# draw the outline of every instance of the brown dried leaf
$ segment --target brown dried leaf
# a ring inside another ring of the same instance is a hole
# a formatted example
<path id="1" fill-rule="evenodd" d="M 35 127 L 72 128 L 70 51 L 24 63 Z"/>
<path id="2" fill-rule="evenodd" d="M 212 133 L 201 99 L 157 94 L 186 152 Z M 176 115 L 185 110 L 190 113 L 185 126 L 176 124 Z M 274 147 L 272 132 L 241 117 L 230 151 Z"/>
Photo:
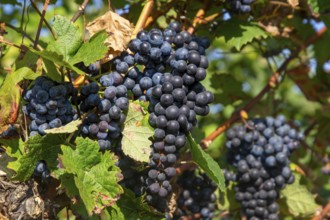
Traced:
<path id="1" fill-rule="evenodd" d="M 294 8 L 298 6 L 299 4 L 299 0 L 287 0 L 290 5 Z"/>
<path id="2" fill-rule="evenodd" d="M 88 24 L 86 28 L 89 32 L 91 36 L 98 32 L 102 30 L 106 30 L 109 35 L 105 42 L 105 43 L 109 50 L 106 58 L 102 62 L 108 61 L 119 55 L 123 51 L 126 49 L 127 45 L 130 40 L 134 27 L 129 21 L 115 13 L 110 10 L 103 15 L 97 18 L 93 21 Z"/>

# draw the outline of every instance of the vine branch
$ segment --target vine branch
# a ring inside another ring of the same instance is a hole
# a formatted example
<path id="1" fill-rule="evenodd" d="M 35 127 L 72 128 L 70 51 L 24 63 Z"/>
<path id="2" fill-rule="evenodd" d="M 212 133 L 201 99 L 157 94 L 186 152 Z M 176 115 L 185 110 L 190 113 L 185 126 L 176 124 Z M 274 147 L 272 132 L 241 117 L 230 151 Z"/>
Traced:
<path id="1" fill-rule="evenodd" d="M 307 40 L 305 44 L 300 47 L 299 47 L 294 51 L 292 53 L 282 64 L 272 75 L 267 84 L 259 93 L 259 94 L 252 99 L 242 108 L 238 111 L 234 112 L 231 117 L 208 136 L 201 141 L 201 145 L 203 148 L 207 148 L 213 141 L 229 127 L 234 123 L 240 120 L 241 119 L 240 114 L 241 111 L 245 111 L 248 112 L 252 109 L 254 105 L 260 101 L 266 93 L 268 93 L 271 89 L 276 87 L 277 86 L 279 82 L 278 81 L 280 77 L 282 72 L 285 71 L 288 65 L 292 60 L 298 56 L 299 52 L 314 42 L 319 38 L 326 32 L 327 28 L 325 27 L 319 31 L 314 35 Z"/>
<path id="2" fill-rule="evenodd" d="M 146 26 L 146 24 L 147 20 L 151 13 L 154 3 L 154 1 L 152 0 L 147 0 L 147 1 L 141 13 L 134 30 L 133 29 L 132 38 L 135 37 L 138 32 Z"/>
<path id="3" fill-rule="evenodd" d="M 37 49 L 37 47 L 39 39 L 42 26 L 42 24 L 44 20 L 45 15 L 47 10 L 48 5 L 50 1 L 51 0 L 45 0 L 44 6 L 43 9 L 41 16 L 41 17 L 38 28 L 36 36 L 34 43 L 34 49 Z"/>
<path id="4" fill-rule="evenodd" d="M 210 6 L 210 2 L 211 1 L 207 0 L 204 3 L 203 7 L 201 7 L 197 12 L 193 20 L 192 25 L 192 26 L 188 28 L 187 33 L 188 31 L 191 35 L 195 30 L 195 26 L 196 28 L 197 24 L 202 23 L 203 19 L 205 16 L 206 12 Z"/>
<path id="5" fill-rule="evenodd" d="M 84 14 L 86 7 L 89 1 L 90 0 L 84 0 L 84 2 L 80 5 L 78 10 L 71 19 L 72 20 L 70 21 L 74 23 L 82 14 Z"/>
<path id="6" fill-rule="evenodd" d="M 42 17 L 42 14 L 35 3 L 34 2 L 33 0 L 30 0 L 31 4 L 31 5 L 36 11 L 43 20 L 43 21 L 47 27 L 50 31 L 53 37 L 56 39 L 57 37 L 54 31 L 50 25 L 44 17 Z"/>
<path id="7" fill-rule="evenodd" d="M 330 214 L 330 201 L 323 209 L 320 213 L 315 214 L 313 218 L 310 220 L 320 220 L 325 219 L 326 216 L 329 212 Z"/>

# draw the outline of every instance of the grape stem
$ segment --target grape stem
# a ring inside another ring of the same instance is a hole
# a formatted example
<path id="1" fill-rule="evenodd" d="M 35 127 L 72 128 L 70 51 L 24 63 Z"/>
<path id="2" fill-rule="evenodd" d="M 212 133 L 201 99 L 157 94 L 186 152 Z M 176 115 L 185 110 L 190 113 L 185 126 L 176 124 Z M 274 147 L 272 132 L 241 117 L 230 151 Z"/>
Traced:
<path id="1" fill-rule="evenodd" d="M 84 0 L 84 2 L 80 5 L 78 10 L 71 19 L 72 20 L 70 21 L 74 23 L 82 14 L 84 14 L 86 7 L 89 1 L 90 0 Z"/>
<path id="2" fill-rule="evenodd" d="M 271 76 L 267 84 L 259 93 L 259 94 L 249 101 L 243 108 L 239 110 L 234 112 L 230 118 L 209 135 L 201 141 L 201 146 L 206 149 L 213 141 L 229 127 L 234 123 L 241 119 L 240 112 L 243 111 L 249 112 L 263 97 L 267 93 L 277 86 L 280 83 L 279 80 L 282 74 L 280 73 L 285 72 L 288 65 L 293 59 L 297 57 L 300 51 L 304 49 L 308 46 L 313 43 L 325 33 L 328 28 L 324 27 L 315 34 L 308 39 L 305 44 L 299 47 L 294 51 L 292 53 Z"/>
<path id="3" fill-rule="evenodd" d="M 152 0 L 147 0 L 140 15 L 135 27 L 133 31 L 131 39 L 132 38 L 134 38 L 139 31 L 145 27 L 147 20 L 151 13 L 154 3 L 154 1 Z"/>
<path id="4" fill-rule="evenodd" d="M 161 9 L 157 11 L 148 17 L 146 21 L 145 26 L 146 27 L 153 24 L 160 16 L 165 15 L 173 6 L 174 8 L 175 3 L 176 3 L 178 2 L 174 0 L 172 1 L 171 2 L 167 4 L 165 9 Z"/>
<path id="5" fill-rule="evenodd" d="M 12 25 L 9 23 L 4 23 L 6 27 L 7 27 L 15 31 L 20 34 L 21 34 L 28 39 L 33 43 L 34 43 L 34 41 L 32 37 L 30 36 L 25 32 L 21 29 Z M 41 50 L 42 50 L 42 46 L 41 48 L 40 45 L 38 45 L 38 49 Z"/>
<path id="6" fill-rule="evenodd" d="M 54 38 L 55 39 L 57 39 L 57 37 L 54 31 L 50 25 L 44 17 L 42 17 L 42 14 L 36 5 L 33 0 L 30 0 L 31 4 L 31 5 L 36 11 L 42 19 L 45 24 L 50 31 L 52 35 Z"/>
<path id="7" fill-rule="evenodd" d="M 37 49 L 39 39 L 42 26 L 44 19 L 47 9 L 48 5 L 50 1 L 51 0 L 45 0 L 45 2 L 43 8 L 43 9 L 39 23 L 37 32 L 36 37 L 34 43 L 34 49 Z"/>
<path id="8" fill-rule="evenodd" d="M 330 201 L 323 209 L 321 212 L 317 212 L 311 220 L 321 220 L 325 218 L 328 213 L 330 213 Z"/>
<path id="9" fill-rule="evenodd" d="M 210 2 L 211 1 L 208 0 L 204 1 L 204 3 L 203 7 L 201 7 L 197 12 L 193 20 L 192 25 L 192 26 L 188 28 L 187 32 L 190 32 L 188 33 L 193 34 L 195 30 L 195 28 L 198 24 L 203 22 L 203 18 L 205 17 L 206 12 L 210 6 Z"/>

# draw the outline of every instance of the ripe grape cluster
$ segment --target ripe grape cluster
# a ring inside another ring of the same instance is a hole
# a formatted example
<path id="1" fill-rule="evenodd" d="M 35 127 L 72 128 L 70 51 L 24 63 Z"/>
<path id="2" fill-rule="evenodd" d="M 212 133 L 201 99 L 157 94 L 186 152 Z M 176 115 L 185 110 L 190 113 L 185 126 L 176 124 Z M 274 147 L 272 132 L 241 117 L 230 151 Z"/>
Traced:
<path id="1" fill-rule="evenodd" d="M 66 124 L 74 120 L 78 117 L 69 100 L 70 96 L 72 96 L 74 89 L 71 83 L 57 83 L 48 78 L 44 76 L 40 76 L 35 79 L 34 84 L 31 88 L 26 91 L 24 98 L 27 103 L 23 108 L 23 112 L 31 119 L 31 123 L 29 124 L 30 136 L 33 136 L 39 133 L 39 134 L 44 135 L 46 129 L 56 128 Z"/>
<path id="2" fill-rule="evenodd" d="M 113 62 L 119 74 L 126 74 L 123 84 L 132 95 L 136 99 L 149 102 L 149 113 L 150 111 L 149 123 L 155 128 L 154 139 L 147 177 L 144 179 L 147 189 L 147 200 L 161 210 L 166 209 L 166 199 L 173 189 L 169 181 L 177 173 L 174 165 L 177 160 L 178 152 L 186 143 L 186 138 L 185 134 L 190 131 L 197 122 L 196 115 L 207 115 L 209 111 L 208 104 L 214 100 L 212 93 L 206 91 L 200 82 L 206 77 L 206 69 L 208 66 L 208 61 L 205 55 L 205 50 L 210 44 L 208 40 L 204 38 L 198 38 L 191 36 L 187 31 L 181 31 L 181 25 L 177 22 L 173 22 L 163 31 L 154 28 L 148 32 L 143 30 L 137 34 L 137 38 L 133 39 L 129 44 L 129 48 L 132 53 L 124 53 Z M 141 71 L 137 65 L 141 65 L 144 67 Z M 101 80 L 106 81 L 103 76 Z"/>
<path id="3" fill-rule="evenodd" d="M 89 112 L 83 122 L 81 132 L 82 136 L 98 140 L 100 150 L 110 150 L 111 147 L 117 146 L 121 137 L 122 126 L 126 118 L 124 111 L 128 110 L 129 102 L 127 96 L 127 89 L 123 84 L 123 76 L 115 71 L 103 75 L 100 79 L 100 83 L 105 89 L 99 95 L 100 88 L 95 81 L 81 87 L 80 94 L 74 102 L 78 104 L 81 112 Z"/>
<path id="4" fill-rule="evenodd" d="M 276 201 L 279 196 L 279 191 L 284 188 L 286 184 L 290 184 L 294 182 L 294 176 L 290 168 L 290 163 L 289 156 L 294 150 L 298 148 L 303 136 L 285 122 L 285 117 L 281 115 L 275 118 L 269 116 L 264 119 L 254 119 L 243 125 L 237 125 L 227 131 L 226 135 L 228 140 L 226 142 L 228 162 L 236 168 L 236 173 L 229 171 L 224 172 L 226 180 L 237 182 L 235 198 L 241 205 L 244 213 L 248 219 L 254 220 L 263 219 L 274 220 L 278 219 L 278 213 L 279 207 Z"/>
<path id="5" fill-rule="evenodd" d="M 227 0 L 227 2 L 229 5 L 230 11 L 232 11 L 234 13 L 247 13 L 251 12 L 251 4 L 255 1 L 253 0 Z"/>
<path id="6" fill-rule="evenodd" d="M 216 196 L 215 191 L 217 187 L 215 183 L 204 173 L 200 173 L 198 175 L 193 171 L 185 171 L 180 177 L 177 182 L 178 186 L 182 187 L 182 191 L 177 202 L 177 208 L 174 214 L 174 219 L 182 219 L 183 216 L 189 219 L 197 219 L 210 220 L 213 216 L 213 211 L 215 210 L 217 197 Z"/>

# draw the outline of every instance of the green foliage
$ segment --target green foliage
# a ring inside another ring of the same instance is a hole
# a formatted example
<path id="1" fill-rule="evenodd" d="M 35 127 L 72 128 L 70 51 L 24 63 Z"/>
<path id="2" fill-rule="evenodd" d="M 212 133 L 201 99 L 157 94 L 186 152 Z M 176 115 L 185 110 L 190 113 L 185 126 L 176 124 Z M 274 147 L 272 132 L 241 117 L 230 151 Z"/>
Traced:
<path id="1" fill-rule="evenodd" d="M 103 154 L 99 152 L 99 146 L 97 142 L 91 140 L 78 137 L 76 140 L 76 145 L 75 149 L 65 145 L 61 145 L 62 154 L 60 155 L 60 159 L 63 165 L 61 169 L 61 174 L 60 179 L 74 178 L 74 186 L 72 181 L 64 181 L 61 183 L 65 186 L 68 195 L 76 195 L 78 191 L 80 197 L 84 203 L 89 214 L 95 213 L 99 213 L 107 206 L 113 205 L 120 197 L 123 192 L 123 190 L 118 183 L 119 179 L 119 168 L 115 166 L 115 162 L 117 161 L 112 153 L 107 152 Z"/>
<path id="2" fill-rule="evenodd" d="M 306 187 L 306 186 L 300 184 L 301 175 L 295 175 L 295 181 L 292 185 L 287 185 L 281 192 L 281 196 L 282 196 L 286 203 L 287 208 L 291 216 L 298 218 L 299 217 L 310 217 L 316 212 L 319 207 L 315 202 L 315 200 L 313 196 Z"/>
<path id="3" fill-rule="evenodd" d="M 82 45 L 74 56 L 69 60 L 71 64 L 76 64 L 80 62 L 83 62 L 85 66 L 87 66 L 96 61 L 102 59 L 105 55 L 108 49 L 107 48 L 104 44 L 105 39 L 109 36 L 108 35 L 105 31 L 101 31 L 93 36 L 90 40 Z"/>
<path id="4" fill-rule="evenodd" d="M 225 192 L 226 188 L 225 187 L 225 181 L 223 173 L 219 166 L 210 155 L 204 152 L 201 148 L 194 140 L 190 134 L 188 137 L 189 144 L 193 159 L 193 161 L 199 165 L 204 171 L 218 186 L 221 191 Z"/>
<path id="5" fill-rule="evenodd" d="M 29 179 L 33 173 L 35 167 L 38 161 L 41 160 L 45 160 L 49 169 L 53 170 L 57 169 L 57 158 L 60 151 L 60 145 L 65 143 L 65 136 L 54 135 L 53 134 L 42 136 L 38 135 L 31 137 L 28 141 L 24 142 L 20 140 L 11 143 L 16 146 L 9 145 L 10 148 L 15 149 L 20 149 L 19 153 L 13 154 L 8 152 L 8 156 L 13 156 L 17 158 L 17 160 L 9 163 L 9 167 L 13 169 L 17 174 L 12 178 L 15 180 L 24 181 Z"/>
<path id="6" fill-rule="evenodd" d="M 8 168 L 13 171 L 17 171 L 19 169 L 20 165 L 19 161 L 17 160 L 21 158 L 24 152 L 24 144 L 22 140 L 18 138 L 14 138 L 16 139 L 0 139 L 0 142 L 1 144 L 4 148 L 6 152 L 6 155 L 10 156 L 9 157 L 7 161 L 3 160 L 3 163 L 6 163 Z M 14 173 L 13 172 L 11 176 L 13 176 Z"/>
<path id="7" fill-rule="evenodd" d="M 130 102 L 125 123 L 124 124 L 122 143 L 122 149 L 125 154 L 136 161 L 143 162 L 149 162 L 149 158 L 151 151 L 150 147 L 152 143 L 150 139 L 153 134 L 153 130 L 148 125 L 144 125 L 143 122 L 149 115 L 144 111 L 142 106 L 137 102 Z"/>
<path id="8" fill-rule="evenodd" d="M 296 174 L 296 182 L 283 190 L 280 197 L 281 215 L 287 220 L 308 219 L 315 214 L 316 210 L 330 201 L 330 189 L 329 176 L 321 173 L 322 167 L 330 167 L 329 162 L 323 162 L 329 155 L 330 140 L 329 136 L 330 124 L 329 104 L 330 86 L 329 70 L 323 67 L 330 59 L 330 15 L 330 1 L 322 0 L 297 1 L 300 5 L 296 8 L 289 6 L 296 1 L 287 1 L 282 4 L 265 0 L 254 1 L 251 14 L 235 14 L 228 11 L 228 5 L 222 0 L 205 2 L 155 0 L 151 17 L 147 18 L 148 29 L 162 27 L 166 27 L 171 20 L 180 20 L 186 30 L 193 24 L 195 33 L 204 35 L 213 40 L 212 47 L 206 52 L 211 61 L 207 76 L 202 84 L 215 95 L 215 103 L 210 108 L 210 115 L 199 118 L 198 125 L 189 137 L 189 149 L 185 152 L 191 153 L 194 161 L 219 186 L 220 212 L 229 211 L 233 219 L 241 219 L 240 207 L 234 198 L 233 183 L 226 187 L 221 169 L 228 166 L 225 157 L 225 135 L 220 135 L 209 147 L 206 152 L 197 144 L 260 92 L 280 65 L 298 48 L 304 48 L 282 73 L 278 86 L 272 89 L 259 101 L 253 105 L 248 117 L 284 114 L 290 119 L 290 124 L 299 124 L 306 135 L 304 146 L 296 153 L 292 155 L 292 160 L 306 170 L 306 179 Z M 88 39 L 84 39 L 85 35 L 84 30 L 85 24 L 104 14 L 108 9 L 108 1 L 89 2 L 84 13 L 85 19 L 79 18 L 74 24 L 68 19 L 76 13 L 82 1 L 60 1 L 48 8 L 45 17 L 55 33 L 55 38 L 51 35 L 44 22 L 37 49 L 32 48 L 41 16 L 27 4 L 24 14 L 22 1 L 5 0 L 0 3 L 1 20 L 6 23 L 5 33 L 1 33 L 0 40 L 5 39 L 12 44 L 4 45 L 1 40 L 0 51 L 0 133 L 5 130 L 9 124 L 19 123 L 22 138 L 0 139 L 1 146 L 6 152 L 0 154 L 0 170 L 15 180 L 24 181 L 30 179 L 38 160 L 45 160 L 53 178 L 59 180 L 68 197 L 74 201 L 70 206 L 74 215 L 86 219 L 163 219 L 163 214 L 158 213 L 146 204 L 144 196 L 136 198 L 132 191 L 121 187 L 118 183 L 122 176 L 121 170 L 115 165 L 117 159 L 112 152 L 100 153 L 98 143 L 88 139 L 76 138 L 77 131 L 82 122 L 77 120 L 59 128 L 46 130 L 47 135 L 24 139 L 29 118 L 21 113 L 23 91 L 29 86 L 28 80 L 33 80 L 42 73 L 58 83 L 68 79 L 65 73 L 70 72 L 73 79 L 78 75 L 85 75 L 84 71 L 77 67 L 82 63 L 87 66 L 103 58 L 108 53 L 112 55 L 103 42 L 114 33 L 99 32 Z M 148 123 L 148 102 L 130 102 L 123 130 L 122 149 L 124 154 L 138 163 L 139 169 L 145 169 L 151 152 L 153 130 Z M 145 2 L 140 0 L 126 1 L 111 1 L 111 9 L 120 11 L 131 23 L 136 24 Z M 323 25 L 314 26 L 314 21 L 323 22 L 328 29 L 321 37 L 316 37 L 316 29 Z M 210 24 L 215 21 L 219 24 L 216 31 L 209 31 Z M 103 62 L 102 68 L 112 72 L 112 66 Z M 94 81 L 100 78 L 87 76 L 84 80 Z M 44 2 L 37 2 L 39 10 Z M 14 6 L 11 11 L 7 10 L 10 5 Z M 20 49 L 10 46 L 16 44 Z M 123 9 L 128 4 L 129 10 Z M 307 41 L 312 44 L 308 48 Z"/>
<path id="9" fill-rule="evenodd" d="M 146 204 L 143 198 L 144 197 L 135 197 L 134 193 L 128 189 L 124 189 L 124 193 L 118 201 L 117 204 L 109 208 L 107 208 L 107 212 L 106 213 L 107 219 L 116 220 L 142 220 L 146 219 L 155 220 L 160 220 L 164 219 L 162 214 L 152 210 L 149 205 Z"/>
<path id="10" fill-rule="evenodd" d="M 45 50 L 41 51 L 34 50 L 33 48 L 29 48 L 30 51 L 42 57 L 43 58 L 55 63 L 59 65 L 60 66 L 62 66 L 74 71 L 75 72 L 79 74 L 85 74 L 83 71 L 76 67 L 72 64 L 64 59 L 64 56 L 54 51 L 49 51 Z M 50 77 L 52 76 L 50 75 L 49 75 Z M 58 79 L 57 81 L 59 81 Z"/>
<path id="11" fill-rule="evenodd" d="M 218 32 L 218 36 L 220 37 L 224 37 L 225 40 L 229 47 L 233 47 L 237 50 L 240 50 L 245 44 L 250 43 L 255 39 L 260 39 L 269 37 L 268 36 L 267 32 L 260 28 L 257 23 L 253 22 L 241 21 L 237 19 L 232 19 L 223 23 L 222 22 L 220 31 Z"/>
<path id="12" fill-rule="evenodd" d="M 62 16 L 57 15 L 54 20 L 53 29 L 56 35 L 57 35 L 57 39 L 53 41 L 50 42 L 47 47 L 47 50 L 51 52 L 55 52 L 58 54 L 62 55 L 64 60 L 67 61 L 75 54 L 83 42 L 82 39 L 82 35 L 78 28 L 73 25 L 69 20 Z"/>

